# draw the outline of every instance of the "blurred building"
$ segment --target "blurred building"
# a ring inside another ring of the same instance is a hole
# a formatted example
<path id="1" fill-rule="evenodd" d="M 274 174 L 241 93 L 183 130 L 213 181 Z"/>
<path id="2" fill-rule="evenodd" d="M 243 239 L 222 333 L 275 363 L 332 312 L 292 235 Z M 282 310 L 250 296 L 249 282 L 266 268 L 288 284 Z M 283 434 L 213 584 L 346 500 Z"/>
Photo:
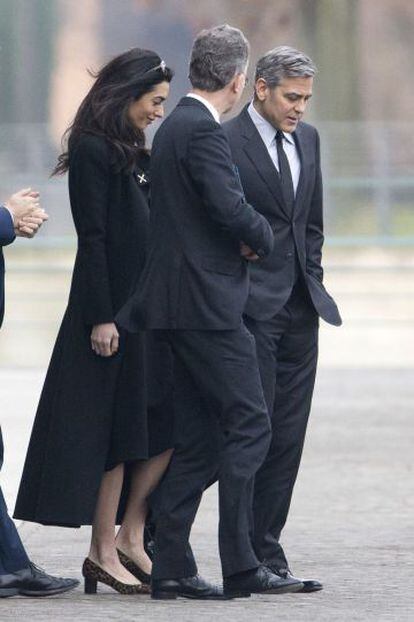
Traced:
<path id="1" fill-rule="evenodd" d="M 65 179 L 48 179 L 58 151 L 61 134 L 70 122 L 91 81 L 86 68 L 95 69 L 113 55 L 135 45 L 156 49 L 176 71 L 167 112 L 188 89 L 187 73 L 188 57 L 193 35 L 202 28 L 225 22 L 242 28 L 252 44 L 251 76 L 255 60 L 264 52 L 278 44 L 290 44 L 304 50 L 314 58 L 320 70 L 307 118 L 318 126 L 322 136 L 328 243 L 414 245 L 414 211 L 412 205 L 414 186 L 414 74 L 411 70 L 411 61 L 414 56 L 414 3 L 410 0 L 277 0 L 186 0 L 0 0 L 0 197 L 19 186 L 32 185 L 41 188 L 44 203 L 54 218 L 41 234 L 46 243 L 59 244 L 72 234 Z"/>

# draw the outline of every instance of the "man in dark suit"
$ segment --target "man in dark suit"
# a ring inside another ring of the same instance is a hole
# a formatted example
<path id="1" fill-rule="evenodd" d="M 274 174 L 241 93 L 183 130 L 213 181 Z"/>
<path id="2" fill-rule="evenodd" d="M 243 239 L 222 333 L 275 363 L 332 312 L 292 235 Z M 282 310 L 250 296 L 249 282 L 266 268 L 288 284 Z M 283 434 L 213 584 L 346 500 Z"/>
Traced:
<path id="1" fill-rule="evenodd" d="M 15 526 L 8 514 L 4 498 L 0 487 L 0 598 L 14 595 L 37 596 L 44 596 L 56 594 L 72 589 L 78 584 L 78 580 L 58 578 L 48 575 L 32 563 L 27 555 Z M 32 237 L 47 218 L 46 213 L 39 207 L 38 193 L 28 188 L 13 194 L 4 205 L 0 205 L 0 328 L 2 323 L 4 312 L 4 262 L 2 248 L 14 241 L 17 234 L 23 237 Z M 3 462 L 3 441 L 0 427 L 0 469 Z"/>
<path id="2" fill-rule="evenodd" d="M 188 541 L 190 530 L 205 486 L 218 471 L 220 516 L 219 543 L 226 596 L 248 595 L 252 592 L 292 591 L 302 586 L 295 579 L 281 585 L 280 577 L 261 567 L 252 544 L 252 505 L 254 476 L 267 453 L 270 437 L 270 425 L 258 370 L 254 340 L 241 321 L 248 292 L 247 259 L 259 260 L 271 252 L 274 236 L 267 221 L 244 200 L 227 141 L 219 122 L 220 114 L 230 110 L 242 93 L 248 61 L 248 43 L 240 31 L 226 25 L 200 32 L 194 43 L 190 65 L 191 93 L 182 99 L 155 135 L 151 157 L 151 236 L 147 262 L 137 293 L 117 319 L 128 329 L 132 326 L 163 331 L 176 356 L 177 390 L 175 409 L 178 414 L 179 438 L 163 485 L 157 523 L 152 579 L 152 598 L 174 598 L 179 595 L 197 598 L 218 598 L 222 592 L 200 579 Z"/>
<path id="3" fill-rule="evenodd" d="M 246 325 L 255 338 L 263 389 L 272 424 L 272 442 L 266 459 L 256 475 L 254 504 L 255 550 L 260 560 L 282 577 L 292 577 L 287 560 L 278 538 L 286 521 L 301 456 L 314 386 L 318 347 L 318 316 L 333 325 L 341 325 L 341 320 L 336 304 L 324 288 L 321 263 L 323 238 L 322 197 L 319 138 L 315 128 L 301 121 L 312 92 L 313 77 L 316 69 L 311 59 L 294 49 L 284 46 L 270 51 L 257 62 L 254 99 L 239 115 L 224 126 L 247 200 L 270 222 L 275 235 L 273 251 L 266 259 L 250 266 L 250 289 L 244 317 Z M 314 591 L 323 588 L 318 581 L 306 580 L 302 591 Z"/>

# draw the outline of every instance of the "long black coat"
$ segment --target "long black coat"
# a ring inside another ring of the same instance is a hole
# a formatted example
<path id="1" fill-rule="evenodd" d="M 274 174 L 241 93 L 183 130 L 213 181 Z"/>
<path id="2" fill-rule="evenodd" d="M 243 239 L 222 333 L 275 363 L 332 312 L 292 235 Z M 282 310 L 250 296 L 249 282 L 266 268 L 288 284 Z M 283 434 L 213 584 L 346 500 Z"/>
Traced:
<path id="1" fill-rule="evenodd" d="M 92 325 L 114 321 L 115 314 L 126 300 L 144 264 L 149 220 L 147 186 L 140 186 L 137 173 L 114 173 L 112 148 L 105 138 L 84 134 L 70 153 L 69 186 L 72 213 L 78 237 L 78 247 L 68 305 L 59 333 L 45 381 L 33 429 L 16 505 L 15 517 L 41 523 L 74 526 L 91 523 L 99 487 L 103 473 L 117 464 L 146 458 L 170 447 L 168 412 L 164 408 L 168 383 L 168 357 L 163 359 L 163 346 L 151 342 L 143 332 L 132 335 L 121 332 L 120 351 L 113 357 L 101 358 L 91 350 L 90 337 Z M 160 382 L 155 381 L 156 400 L 151 399 L 151 412 L 147 410 L 147 379 L 155 374 L 164 379 Z M 155 369 L 148 370 L 148 358 L 155 360 Z M 141 163 L 144 169 L 149 164 L 146 160 Z"/>
<path id="2" fill-rule="evenodd" d="M 274 316 L 285 304 L 289 298 L 294 284 L 294 270 L 295 254 L 299 260 L 299 265 L 314 305 L 319 315 L 330 324 L 339 325 L 341 320 L 336 304 L 323 285 L 323 270 L 321 265 L 323 240 L 323 212 L 322 179 L 320 161 L 319 137 L 315 128 L 301 121 L 293 135 L 301 158 L 301 170 L 293 214 L 286 209 L 278 174 L 265 145 L 248 112 L 246 106 L 241 113 L 223 126 L 230 144 L 233 159 L 238 168 L 246 198 L 270 223 L 275 235 L 275 241 L 272 253 L 262 261 L 250 264 L 250 289 L 245 311 L 247 315 L 258 320 L 265 320 Z"/>

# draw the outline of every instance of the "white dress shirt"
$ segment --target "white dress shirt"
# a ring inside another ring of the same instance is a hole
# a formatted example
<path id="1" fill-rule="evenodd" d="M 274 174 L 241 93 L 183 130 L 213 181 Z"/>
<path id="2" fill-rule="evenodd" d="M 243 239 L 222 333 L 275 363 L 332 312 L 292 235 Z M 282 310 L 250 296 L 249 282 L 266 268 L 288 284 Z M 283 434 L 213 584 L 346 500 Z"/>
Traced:
<path id="1" fill-rule="evenodd" d="M 248 108 L 248 112 L 262 139 L 277 170 L 279 171 L 279 166 L 276 142 L 276 134 L 277 130 L 265 119 L 261 116 L 251 102 Z M 288 160 L 290 167 L 295 196 L 297 189 L 301 167 L 300 159 L 293 136 L 289 133 L 283 132 L 284 139 L 282 145 Z"/>
<path id="2" fill-rule="evenodd" d="M 187 97 L 191 97 L 201 102 L 210 112 L 213 116 L 217 123 L 220 123 L 220 115 L 216 108 L 207 100 L 201 96 L 197 94 L 191 92 L 187 94 Z"/>

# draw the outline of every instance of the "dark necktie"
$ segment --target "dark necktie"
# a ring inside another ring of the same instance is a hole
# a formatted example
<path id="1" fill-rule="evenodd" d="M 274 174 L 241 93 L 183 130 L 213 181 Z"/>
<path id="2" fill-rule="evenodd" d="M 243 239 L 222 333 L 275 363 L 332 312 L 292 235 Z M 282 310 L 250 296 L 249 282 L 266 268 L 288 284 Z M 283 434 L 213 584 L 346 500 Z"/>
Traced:
<path id="1" fill-rule="evenodd" d="M 276 143 L 279 167 L 279 173 L 282 189 L 282 191 L 286 206 L 291 213 L 293 210 L 295 198 L 294 194 L 294 190 L 290 167 L 288 159 L 283 148 L 283 144 L 284 136 L 282 131 L 278 130 L 276 134 Z"/>

